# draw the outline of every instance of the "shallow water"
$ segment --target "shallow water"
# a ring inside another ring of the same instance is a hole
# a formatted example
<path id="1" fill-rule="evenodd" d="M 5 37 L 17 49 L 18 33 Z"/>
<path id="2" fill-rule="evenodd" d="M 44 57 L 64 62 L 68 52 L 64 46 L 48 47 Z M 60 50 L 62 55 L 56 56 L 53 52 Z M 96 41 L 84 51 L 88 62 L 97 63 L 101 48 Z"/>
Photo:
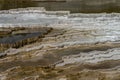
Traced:
<path id="1" fill-rule="evenodd" d="M 17 35 L 12 35 L 7 37 L 1 38 L 0 39 L 0 43 L 5 44 L 12 44 L 17 42 L 20 41 L 30 38 L 38 37 L 42 35 L 41 34 L 40 32 L 35 32 L 37 33 L 30 33 L 22 35 L 23 34 Z"/>

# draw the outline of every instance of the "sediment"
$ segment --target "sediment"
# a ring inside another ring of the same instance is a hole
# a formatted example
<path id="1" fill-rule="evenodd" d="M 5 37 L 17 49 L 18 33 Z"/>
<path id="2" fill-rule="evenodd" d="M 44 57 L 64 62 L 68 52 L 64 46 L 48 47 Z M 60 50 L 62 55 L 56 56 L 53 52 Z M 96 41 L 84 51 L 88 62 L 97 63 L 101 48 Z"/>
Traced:
<path id="1" fill-rule="evenodd" d="M 9 38 L 13 36 L 24 35 L 24 37 L 28 34 L 40 33 L 41 34 L 30 38 L 28 37 L 19 41 L 15 41 L 9 46 L 9 40 L 6 42 L 8 47 L 1 52 L 0 55 L 0 79 L 3 80 L 38 80 L 119 80 L 120 78 L 120 53 L 119 55 L 120 49 L 120 25 L 119 27 L 120 23 L 119 24 L 120 18 L 120 14 L 118 13 L 114 13 L 108 14 L 104 13 L 98 14 L 80 14 L 82 13 L 73 14 L 67 13 L 63 14 L 64 12 L 60 11 L 59 15 L 59 11 L 55 12 L 50 11 L 46 11 L 40 12 L 42 10 L 36 9 L 32 10 L 30 8 L 27 12 L 25 8 L 25 11 L 22 13 L 18 13 L 22 11 L 20 8 L 18 12 L 11 12 L 6 14 L 4 13 L 0 14 L 0 17 L 5 16 L 9 17 L 9 19 L 0 20 L 0 29 L 1 33 L 0 34 L 5 36 L 0 37 L 0 40 L 7 37 Z M 10 14 L 14 13 L 14 17 Z M 10 22 L 11 19 L 14 22 Z M 4 49 L 7 46 L 3 46 Z M 28 11 L 31 10 L 30 12 Z"/>

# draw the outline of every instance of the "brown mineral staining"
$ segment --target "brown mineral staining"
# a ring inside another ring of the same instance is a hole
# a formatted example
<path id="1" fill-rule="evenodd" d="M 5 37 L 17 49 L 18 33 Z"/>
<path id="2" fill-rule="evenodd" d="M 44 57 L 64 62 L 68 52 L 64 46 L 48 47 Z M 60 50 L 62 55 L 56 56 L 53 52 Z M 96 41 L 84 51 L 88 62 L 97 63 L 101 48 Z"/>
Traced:
<path id="1" fill-rule="evenodd" d="M 71 68 L 67 69 L 62 69 L 56 68 L 51 70 L 50 68 L 48 69 L 49 68 L 44 68 L 44 69 L 38 66 L 36 67 L 32 67 L 33 66 L 29 67 L 14 67 L 14 68 L 7 71 L 7 73 L 8 73 L 10 74 L 6 76 L 8 77 L 5 79 L 9 80 L 12 79 L 12 80 L 21 79 L 26 79 L 24 80 L 30 79 L 34 80 L 35 77 L 38 80 L 57 80 L 63 78 L 65 78 L 67 80 L 97 80 L 95 79 L 100 80 L 119 80 L 120 78 L 120 73 L 118 73 L 120 72 L 116 73 L 112 71 L 108 71 L 104 70 L 105 71 L 97 70 L 99 71 L 85 70 L 81 70 L 83 71 L 78 70 L 77 72 L 73 71 L 72 70 Z M 78 67 L 73 67 L 76 68 Z M 13 76 L 10 76 L 11 75 Z"/>
<path id="2" fill-rule="evenodd" d="M 35 42 L 32 42 L 32 44 L 27 44 L 26 46 L 22 46 L 17 49 L 10 49 L 5 53 L 8 54 L 12 54 L 10 55 L 6 55 L 0 59 L 0 74 L 5 76 L 1 76 L 0 78 L 5 78 L 5 80 L 16 80 L 20 79 L 27 80 L 63 80 L 112 80 L 119 80 L 120 78 L 119 65 L 120 67 L 120 60 L 116 57 L 119 56 L 119 49 L 120 45 L 118 41 L 110 41 L 102 42 L 88 43 L 72 45 L 59 45 L 55 46 L 51 44 L 56 42 L 58 45 L 60 41 L 66 41 L 67 38 L 71 37 L 72 33 L 71 33 L 64 29 L 58 29 L 44 28 L 38 29 L 40 28 L 36 29 L 32 29 L 32 32 L 40 32 L 44 32 L 44 34 L 41 41 L 38 40 L 42 38 L 38 38 Z M 25 28 L 27 29 L 20 30 L 16 30 L 12 33 L 17 35 L 31 33 L 31 28 Z M 84 35 L 85 32 L 80 32 L 80 34 L 76 34 L 73 36 L 78 35 Z M 25 42 L 30 42 L 30 39 L 27 41 Z M 35 39 L 31 39 L 32 41 Z M 67 34 L 69 33 L 70 35 Z M 111 60 L 114 59 L 116 60 Z"/>
<path id="3" fill-rule="evenodd" d="M 7 37 L 5 36 L 10 36 L 13 32 L 21 30 L 24 30 L 26 28 L 22 27 L 16 27 L 14 28 L 10 27 L 12 28 L 7 28 L 1 27 L 0 30 L 0 38 Z"/>
<path id="4" fill-rule="evenodd" d="M 119 13 L 105 14 L 107 13 L 101 14 L 69 14 L 61 15 L 60 16 L 61 12 L 52 12 L 46 11 L 42 8 L 28 8 L 24 9 L 16 9 L 7 11 L 1 11 L 0 14 L 3 19 L 2 14 L 8 13 L 6 15 L 10 17 L 11 14 L 15 14 L 17 18 L 17 19 L 10 18 L 14 21 L 19 21 L 21 25 L 8 25 L 12 27 L 9 27 L 5 24 L 3 25 L 7 27 L 0 27 L 0 52 L 1 50 L 0 57 L 0 80 L 120 80 L 120 31 L 119 22 L 120 18 Z M 28 23 L 29 24 L 29 21 L 33 21 L 34 24 L 34 20 L 37 21 L 39 25 L 26 25 L 24 24 Z M 10 21 L 7 18 L 8 22 L 6 20 L 3 22 L 7 23 Z M 24 19 L 19 16 L 22 12 L 22 17 L 24 17 Z M 45 27 L 41 27 L 41 25 L 46 25 Z M 114 24 L 110 23 L 112 22 L 116 23 Z M 25 16 L 27 15 L 25 14 L 29 15 L 31 16 Z M 22 27 L 24 25 L 25 25 L 26 26 Z"/>

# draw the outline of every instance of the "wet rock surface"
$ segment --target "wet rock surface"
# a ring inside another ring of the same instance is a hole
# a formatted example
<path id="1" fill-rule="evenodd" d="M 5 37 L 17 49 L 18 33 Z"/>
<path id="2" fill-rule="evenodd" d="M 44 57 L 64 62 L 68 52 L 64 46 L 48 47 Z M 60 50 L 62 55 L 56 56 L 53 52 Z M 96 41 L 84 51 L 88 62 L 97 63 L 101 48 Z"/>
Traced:
<path id="1" fill-rule="evenodd" d="M 44 37 L 38 39 L 31 43 L 29 43 L 20 47 L 16 48 L 8 48 L 3 50 L 0 54 L 0 79 L 3 80 L 120 80 L 120 31 L 119 33 L 120 29 L 119 23 L 120 19 L 120 14 L 118 13 L 106 14 L 107 13 L 95 14 L 70 14 L 63 11 L 58 12 L 60 11 L 55 12 L 42 10 L 39 8 L 35 9 L 32 8 L 28 10 L 24 9 L 8 11 L 10 13 L 5 13 L 6 11 L 1 12 L 0 17 L 4 19 L 2 21 L 0 18 L 0 23 L 1 29 L 0 27 L 1 34 L 5 34 L 0 38 L 3 39 L 9 36 L 9 38 L 10 38 L 15 35 L 16 36 L 40 32 Z M 34 40 L 34 35 L 31 40 Z M 20 28 L 16 28 L 17 25 Z M 10 22 L 11 19 L 14 20 Z M 17 44 L 21 45 L 21 43 Z M 17 40 L 21 40 L 21 37 L 20 39 Z M 9 42 L 10 40 L 6 41 Z M 36 33 L 35 36 L 37 36 Z M 29 40 L 26 41 L 29 42 Z M 16 14 L 14 15 L 11 14 Z M 7 20 L 6 18 L 7 15 Z M 8 33 L 5 32 L 7 31 Z M 11 36 L 8 35 L 13 35 Z M 28 36 L 27 39 L 29 38 Z"/>
<path id="2" fill-rule="evenodd" d="M 4 48 L 18 48 L 28 44 L 33 43 L 37 41 L 41 41 L 39 40 L 44 37 L 44 35 L 48 34 L 52 29 L 53 28 L 44 28 L 46 27 L 42 28 L 43 27 L 39 28 L 33 28 L 35 29 L 31 28 L 23 28 L 17 27 L 19 28 L 11 28 L 7 29 L 7 28 L 2 31 L 1 32 L 2 37 L 0 39 L 0 43 L 1 51 L 3 49 L 4 51 Z"/>

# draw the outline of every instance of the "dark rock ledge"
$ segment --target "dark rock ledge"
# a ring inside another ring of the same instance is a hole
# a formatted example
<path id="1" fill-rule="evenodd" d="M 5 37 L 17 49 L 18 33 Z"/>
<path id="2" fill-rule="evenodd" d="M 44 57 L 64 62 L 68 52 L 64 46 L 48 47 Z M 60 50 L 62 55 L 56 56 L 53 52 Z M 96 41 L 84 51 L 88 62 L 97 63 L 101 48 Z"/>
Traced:
<path id="1" fill-rule="evenodd" d="M 41 27 L 39 28 L 27 28 L 21 27 L 23 28 L 18 27 L 16 28 L 7 28 L 1 29 L 0 34 L 1 38 L 0 39 L 0 46 L 1 50 L 4 50 L 6 48 L 18 48 L 23 46 L 27 44 L 28 44 L 41 40 L 41 38 L 45 37 L 43 36 L 49 33 L 50 31 L 51 33 L 52 28 Z"/>

